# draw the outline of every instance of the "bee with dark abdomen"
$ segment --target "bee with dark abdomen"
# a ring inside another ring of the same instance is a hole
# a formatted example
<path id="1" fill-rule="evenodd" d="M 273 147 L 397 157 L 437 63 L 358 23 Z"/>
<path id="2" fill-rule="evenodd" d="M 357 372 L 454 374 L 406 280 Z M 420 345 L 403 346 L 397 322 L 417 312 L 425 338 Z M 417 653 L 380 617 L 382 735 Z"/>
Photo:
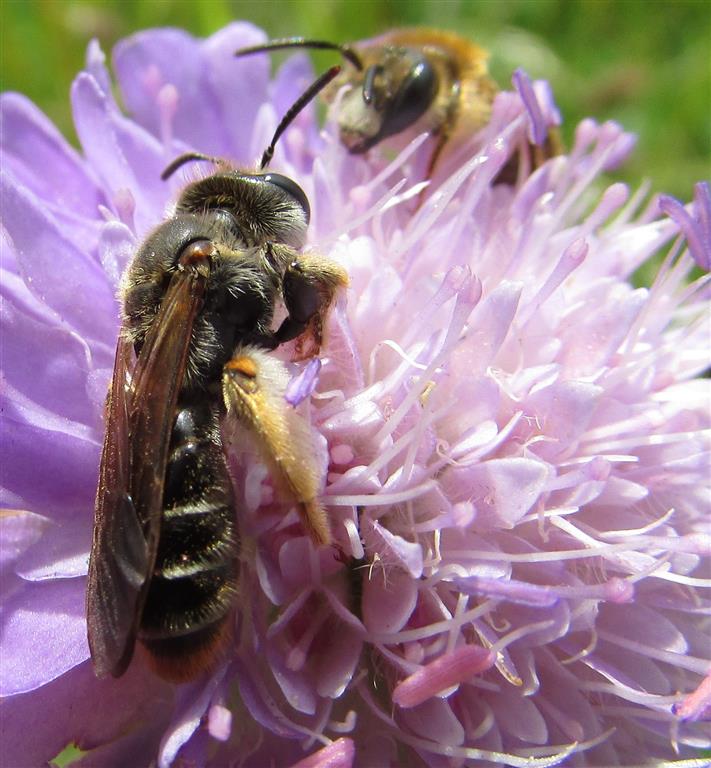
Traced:
<path id="1" fill-rule="evenodd" d="M 237 171 L 220 162 L 215 173 L 188 185 L 180 195 L 174 215 L 146 238 L 129 267 L 122 283 L 123 320 L 106 408 L 106 431 L 101 460 L 87 592 L 88 639 L 97 676 L 121 676 L 131 662 L 137 638 L 146 649 L 152 667 L 163 678 L 180 683 L 211 667 L 230 641 L 238 574 L 239 539 L 235 512 L 236 500 L 226 460 L 222 425 L 233 417 L 250 431 L 271 467 L 276 483 L 285 488 L 298 508 L 303 525 L 316 544 L 330 543 L 329 523 L 318 501 L 320 475 L 309 450 L 303 448 L 310 428 L 283 398 L 288 378 L 284 364 L 267 353 L 285 341 L 305 337 L 314 354 L 320 346 L 323 319 L 338 289 L 347 284 L 346 273 L 334 263 L 300 253 L 310 215 L 308 198 L 294 181 L 277 173 Z M 334 68 L 316 82 L 285 116 L 263 158 L 262 170 L 270 158 L 277 138 L 299 110 L 339 70 Z M 282 301 L 288 314 L 276 329 L 271 329 L 276 302 Z M 167 167 L 164 177 L 190 159 L 212 159 L 192 152 Z"/>
<path id="2" fill-rule="evenodd" d="M 400 135 L 410 138 L 425 131 L 437 138 L 430 158 L 427 178 L 431 178 L 436 164 L 446 150 L 466 141 L 488 122 L 498 86 L 488 73 L 488 53 L 473 42 L 455 33 L 428 28 L 404 28 L 390 31 L 370 40 L 344 45 L 301 38 L 278 39 L 237 51 L 236 56 L 290 48 L 332 49 L 339 52 L 348 64 L 323 94 L 326 101 L 332 102 L 341 88 L 347 86 L 338 104 L 337 118 L 341 140 L 350 153 L 360 154 L 388 139 Z M 534 153 L 533 163 L 539 163 L 558 151 L 557 137 L 552 135 L 543 155 Z"/>

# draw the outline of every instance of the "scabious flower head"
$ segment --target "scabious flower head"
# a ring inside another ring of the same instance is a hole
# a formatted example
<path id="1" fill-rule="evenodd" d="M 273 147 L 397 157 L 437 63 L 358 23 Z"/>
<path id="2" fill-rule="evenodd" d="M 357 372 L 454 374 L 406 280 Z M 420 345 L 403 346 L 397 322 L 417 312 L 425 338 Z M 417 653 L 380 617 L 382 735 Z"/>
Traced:
<path id="1" fill-rule="evenodd" d="M 432 141 L 420 137 L 394 159 L 348 156 L 331 125 L 319 135 L 313 108 L 302 114 L 281 141 L 271 167 L 294 178 L 308 194 L 313 212 L 309 247 L 348 269 L 350 289 L 330 315 L 320 363 L 291 365 L 294 378 L 286 397 L 304 411 L 322 445 L 325 503 L 338 547 L 315 550 L 291 510 L 272 494 L 270 478 L 256 456 L 234 445 L 232 460 L 243 542 L 236 640 L 229 657 L 209 678 L 175 688 L 148 674 L 139 653 L 121 680 L 95 680 L 86 643 L 84 595 L 105 396 L 118 329 L 117 287 L 123 270 L 145 235 L 169 213 L 183 179 L 160 180 L 161 170 L 177 155 L 190 148 L 250 167 L 270 140 L 276 122 L 312 77 L 306 58 L 293 57 L 270 82 L 266 56 L 235 60 L 232 51 L 265 38 L 248 24 L 234 24 L 203 42 L 174 29 L 141 33 L 118 44 L 112 62 L 125 112 L 118 108 L 102 53 L 94 43 L 70 94 L 82 153 L 75 152 L 36 107 L 15 93 L 2 96 L 2 507 L 2 750 L 8 766 L 44 765 L 70 743 L 87 752 L 81 765 L 289 766 L 635 765 L 698 758 L 708 749 L 709 667 L 709 417 L 707 276 L 689 281 L 694 262 L 708 269 L 711 252 L 711 204 L 708 184 L 698 184 L 690 205 L 665 197 L 644 204 L 646 189 L 631 193 L 622 183 L 601 188 L 600 175 L 623 160 L 634 141 L 615 124 L 583 121 L 569 153 L 530 170 L 527 149 L 559 119 L 548 86 L 516 73 L 515 90 L 498 95 L 490 124 L 439 167 L 430 188 L 421 193 Z M 632 273 L 659 250 L 667 253 L 651 288 L 633 288 Z M 521 167 L 515 184 L 498 183 L 499 173 L 515 156 Z"/>

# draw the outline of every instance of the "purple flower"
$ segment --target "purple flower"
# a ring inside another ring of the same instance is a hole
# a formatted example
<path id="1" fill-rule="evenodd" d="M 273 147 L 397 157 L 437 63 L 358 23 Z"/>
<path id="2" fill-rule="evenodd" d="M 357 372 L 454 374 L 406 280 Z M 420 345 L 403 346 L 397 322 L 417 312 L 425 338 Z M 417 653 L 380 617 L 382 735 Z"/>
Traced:
<path id="1" fill-rule="evenodd" d="M 322 495 L 339 548 L 314 549 L 289 506 L 274 500 L 267 471 L 251 453 L 232 455 L 236 493 L 244 500 L 240 609 L 234 653 L 210 678 L 175 688 L 149 674 L 139 653 L 123 679 L 97 681 L 88 658 L 83 597 L 106 394 L 118 329 L 117 282 L 139 241 L 167 215 L 185 176 L 162 183 L 159 172 L 177 155 L 190 148 L 251 166 L 266 147 L 277 121 L 313 75 L 305 57 L 293 57 L 270 82 L 266 56 L 235 60 L 231 52 L 264 39 L 262 31 L 236 23 L 203 42 L 173 29 L 141 33 L 118 44 L 112 62 L 128 117 L 116 106 L 102 53 L 94 43 L 71 92 L 81 154 L 74 152 L 38 109 L 17 93 L 2 96 L 2 501 L 1 554 L 3 598 L 0 695 L 3 759 L 18 768 L 46 763 L 71 743 L 88 752 L 80 765 L 289 766 L 633 765 L 699 757 L 709 746 L 709 488 L 709 379 L 708 275 L 688 283 L 692 266 L 711 262 L 709 186 L 699 183 L 689 206 L 614 184 L 600 192 L 600 174 L 624 160 L 634 141 L 614 123 L 582 122 L 570 152 L 526 174 L 527 146 L 559 118 L 548 87 L 516 72 L 515 90 L 498 95 L 490 125 L 442 164 L 418 208 L 432 140 L 419 138 L 389 164 L 377 151 L 365 158 L 347 155 L 331 123 L 320 136 L 313 107 L 298 117 L 277 148 L 272 167 L 295 178 L 308 194 L 313 211 L 309 246 L 347 268 L 351 288 L 330 315 L 320 363 L 295 365 L 288 398 L 306 412 L 322 444 L 327 483 Z M 650 289 L 633 288 L 630 275 L 661 248 L 667 254 Z M 518 152 L 523 169 L 517 185 L 494 184 L 501 167 Z"/>

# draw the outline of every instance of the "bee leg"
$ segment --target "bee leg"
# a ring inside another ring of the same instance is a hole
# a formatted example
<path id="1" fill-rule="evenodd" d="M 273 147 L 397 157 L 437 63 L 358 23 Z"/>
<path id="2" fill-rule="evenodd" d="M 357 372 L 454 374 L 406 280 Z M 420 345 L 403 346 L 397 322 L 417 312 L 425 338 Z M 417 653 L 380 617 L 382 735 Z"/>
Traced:
<path id="1" fill-rule="evenodd" d="M 437 142 L 430 157 L 425 180 L 429 182 L 432 179 L 437 162 L 451 135 L 453 122 L 456 116 L 456 112 L 452 114 L 448 114 L 444 124 L 436 134 Z M 417 209 L 421 206 L 428 191 L 427 185 L 419 194 L 418 198 Z"/>
<path id="2" fill-rule="evenodd" d="M 296 503 L 303 526 L 316 545 L 331 544 L 331 535 L 327 515 L 317 499 L 322 481 L 322 472 L 314 458 L 317 454 L 314 448 L 312 431 L 308 423 L 284 398 L 289 378 L 288 373 L 283 363 L 266 352 L 253 347 L 238 348 L 223 370 L 223 395 L 228 415 L 234 416 L 251 434 L 276 484 Z"/>
<path id="3" fill-rule="evenodd" d="M 292 261 L 287 267 L 283 279 L 283 296 L 288 315 L 275 334 L 280 343 L 301 336 L 297 348 L 297 358 L 301 359 L 318 354 L 323 340 L 323 320 L 339 287 L 346 287 L 348 280 L 345 271 L 335 263 L 315 256 L 302 256 L 297 260 Z"/>
<path id="4" fill-rule="evenodd" d="M 432 178 L 436 164 L 450 136 L 450 131 L 444 126 L 437 135 L 437 143 L 433 150 L 429 160 L 426 178 L 428 181 Z"/>

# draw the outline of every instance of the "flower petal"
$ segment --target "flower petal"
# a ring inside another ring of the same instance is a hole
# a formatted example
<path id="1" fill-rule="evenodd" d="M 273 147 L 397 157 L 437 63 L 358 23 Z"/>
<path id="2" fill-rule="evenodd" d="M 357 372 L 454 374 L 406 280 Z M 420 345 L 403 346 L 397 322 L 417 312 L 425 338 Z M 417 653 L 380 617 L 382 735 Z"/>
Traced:
<path id="1" fill-rule="evenodd" d="M 52 523 L 43 516 L 21 510 L 0 509 L 0 571 L 4 571 L 10 566 L 29 548 L 42 537 L 43 531 Z"/>
<path id="2" fill-rule="evenodd" d="M 21 423 L 5 415 L 0 415 L 1 434 L 0 449 L 0 463 L 3 467 L 3 490 L 18 494 L 28 509 L 46 514 L 76 515 L 84 510 L 89 521 L 96 490 L 100 449 L 99 442 Z"/>
<path id="3" fill-rule="evenodd" d="M 32 691 L 53 680 L 87 659 L 89 654 L 86 632 L 85 607 L 85 582 L 82 578 L 38 583 L 26 582 L 5 601 L 0 622 L 3 661 L 0 682 L 0 696 L 9 696 Z M 28 638 L 32 638 L 32 643 L 28 645 Z"/>
<path id="4" fill-rule="evenodd" d="M 412 613 L 417 602 L 417 584 L 406 571 L 396 568 L 386 570 L 376 565 L 364 580 L 362 601 L 363 621 L 369 631 L 376 633 L 396 633 L 405 625 Z"/>
<path id="5" fill-rule="evenodd" d="M 55 311 L 62 322 L 86 338 L 104 341 L 114 336 L 115 322 L 115 299 L 102 271 L 96 262 L 67 239 L 55 221 L 46 214 L 40 201 L 28 190 L 19 186 L 3 173 L 0 177 L 0 191 L 3 201 L 3 222 L 16 248 L 19 266 L 25 282 L 37 298 Z"/>
<path id="6" fill-rule="evenodd" d="M 0 94 L 0 150 L 3 155 L 3 164 L 23 186 L 43 201 L 88 218 L 95 217 L 99 204 L 105 204 L 105 199 L 87 165 L 44 114 L 30 101 L 22 95 L 14 93 Z"/>
<path id="7" fill-rule="evenodd" d="M 71 92 L 75 126 L 87 160 L 96 171 L 110 199 L 112 208 L 118 211 L 119 198 L 128 191 L 135 202 L 135 220 L 137 232 L 144 234 L 154 227 L 163 211 L 168 195 L 169 189 L 159 176 L 170 159 L 153 136 L 120 114 L 107 94 L 103 92 L 95 79 L 87 73 L 82 73 L 74 81 Z"/>

